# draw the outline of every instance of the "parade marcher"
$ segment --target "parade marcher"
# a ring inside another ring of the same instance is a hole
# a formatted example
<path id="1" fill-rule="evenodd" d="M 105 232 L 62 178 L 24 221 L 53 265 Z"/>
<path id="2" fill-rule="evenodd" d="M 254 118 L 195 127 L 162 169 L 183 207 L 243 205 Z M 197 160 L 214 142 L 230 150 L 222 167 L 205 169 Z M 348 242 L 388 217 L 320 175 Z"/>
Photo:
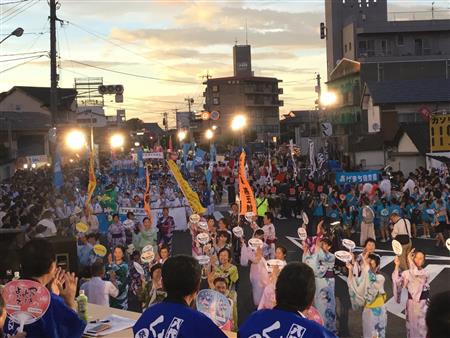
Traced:
<path id="1" fill-rule="evenodd" d="M 135 338 L 141 338 L 149 335 L 149 327 L 153 329 L 154 336 L 165 336 L 192 338 L 226 338 L 225 334 L 206 316 L 194 310 L 189 307 L 195 299 L 200 286 L 201 274 L 201 268 L 195 258 L 186 256 L 179 255 L 168 259 L 162 268 L 162 284 L 168 295 L 163 302 L 152 306 L 147 309 L 138 320 L 133 328 L 133 333 Z"/>
<path id="2" fill-rule="evenodd" d="M 137 234 L 133 232 L 133 242 L 134 248 L 140 252 L 142 251 L 142 249 L 148 245 L 151 245 L 155 254 L 158 252 L 157 238 L 158 236 L 158 229 L 153 226 L 151 220 L 147 217 L 145 217 L 142 223 L 144 224 L 140 227 L 140 231 Z"/>
<path id="3" fill-rule="evenodd" d="M 110 248 L 113 248 L 119 245 L 124 246 L 126 245 L 126 237 L 125 228 L 119 219 L 119 215 L 117 214 L 113 214 L 112 219 L 112 223 L 109 227 L 108 232 L 108 244 Z"/>
<path id="4" fill-rule="evenodd" d="M 281 272 L 278 278 L 276 286 L 276 306 L 272 309 L 266 309 L 255 312 L 239 327 L 238 338 L 253 337 L 291 337 L 314 338 L 331 338 L 336 336 L 320 325 L 312 321 L 305 318 L 303 311 L 307 310 L 311 305 L 313 301 L 315 292 L 315 283 L 314 272 L 310 267 L 303 263 L 289 263 Z"/>
<path id="5" fill-rule="evenodd" d="M 163 208 L 163 216 L 159 218 L 157 223 L 158 235 L 158 246 L 166 245 L 169 249 L 170 253 L 172 248 L 172 243 L 173 233 L 175 229 L 175 223 L 173 217 L 169 215 L 169 208 Z"/>
<path id="6" fill-rule="evenodd" d="M 88 208 L 84 208 L 84 214 L 80 221 L 85 224 L 89 226 L 89 230 L 87 230 L 91 233 L 98 233 L 99 231 L 99 222 L 97 216 L 93 214 L 92 210 L 89 206 Z"/>
<path id="7" fill-rule="evenodd" d="M 360 245 L 363 246 L 367 238 L 375 238 L 374 223 L 375 214 L 373 210 L 370 206 L 370 203 L 368 199 L 365 199 L 363 203 L 364 205 L 362 209 L 362 217 L 361 228 L 360 241 Z"/>
<path id="8" fill-rule="evenodd" d="M 399 304 L 400 301 L 402 287 L 408 289 L 408 299 L 406 303 L 406 318 L 407 338 L 427 337 L 427 329 L 425 319 L 430 296 L 429 291 L 429 276 L 424 268 L 425 258 L 425 254 L 421 251 L 412 249 L 408 256 L 409 264 L 409 270 L 399 272 L 400 259 L 396 256 L 394 260 L 395 268 L 392 274 L 394 297 Z"/>
<path id="9" fill-rule="evenodd" d="M 155 304 L 160 303 L 164 300 L 167 295 L 162 286 L 162 264 L 158 263 L 153 265 L 150 269 L 150 281 L 143 283 L 142 287 L 139 292 L 139 299 L 141 300 L 143 309 L 146 309 Z"/>
<path id="10" fill-rule="evenodd" d="M 219 264 L 214 270 L 216 276 L 219 276 L 225 278 L 229 290 L 236 290 L 236 285 L 239 279 L 239 276 L 237 267 L 231 263 L 232 256 L 231 251 L 227 248 L 222 248 L 218 253 L 218 260 Z"/>
<path id="11" fill-rule="evenodd" d="M 385 338 L 386 334 L 387 316 L 385 303 L 386 299 L 386 294 L 384 288 L 385 277 L 379 272 L 380 264 L 380 257 L 374 253 L 370 254 L 367 252 L 364 256 L 364 268 L 360 277 L 353 276 L 353 267 L 351 263 L 347 263 L 347 267 L 349 271 L 347 283 L 348 283 L 352 306 L 356 309 L 363 306 L 364 308 L 362 316 L 363 332 L 363 338 L 370 338 L 374 337 Z"/>
<path id="12" fill-rule="evenodd" d="M 304 248 L 303 261 L 312 267 L 316 278 L 316 290 L 314 300 L 314 306 L 319 312 L 324 322 L 325 327 L 332 332 L 336 332 L 336 312 L 335 289 L 335 277 L 333 269 L 335 262 L 335 256 L 329 251 L 332 246 L 332 242 L 327 238 L 322 238 L 320 241 L 316 241 L 316 247 L 315 252 L 311 254 L 305 241 Z"/>
<path id="13" fill-rule="evenodd" d="M 115 284 L 119 290 L 119 294 L 115 297 L 110 297 L 110 306 L 117 309 L 128 310 L 128 282 L 129 270 L 128 265 L 125 260 L 125 249 L 121 246 L 116 246 L 113 251 L 113 255 L 109 253 L 108 260 L 108 264 L 106 267 L 106 275 L 109 280 L 115 280 Z"/>

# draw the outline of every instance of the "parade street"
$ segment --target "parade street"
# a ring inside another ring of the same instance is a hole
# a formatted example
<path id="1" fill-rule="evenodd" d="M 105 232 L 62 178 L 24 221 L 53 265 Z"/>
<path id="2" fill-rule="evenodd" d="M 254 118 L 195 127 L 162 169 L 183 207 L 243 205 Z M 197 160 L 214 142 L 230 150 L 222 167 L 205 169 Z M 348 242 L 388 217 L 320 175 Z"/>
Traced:
<path id="1" fill-rule="evenodd" d="M 392 285 L 391 274 L 393 270 L 393 263 L 394 255 L 390 243 L 377 243 L 377 253 L 381 255 L 381 270 L 386 279 L 385 289 L 388 295 L 387 302 L 388 316 L 387 337 L 406 337 L 404 302 L 406 295 L 402 295 L 403 303 L 398 305 L 392 297 Z M 450 280 L 450 255 L 447 250 L 434 248 L 434 240 L 426 239 L 413 239 L 413 248 L 424 250 L 428 255 L 426 268 L 429 272 L 431 281 L 430 286 L 432 294 L 447 288 Z M 302 256 L 301 244 L 297 234 L 299 220 L 293 219 L 287 220 L 277 220 L 275 223 L 279 245 L 285 246 L 288 252 L 287 257 L 288 262 L 301 260 Z M 239 323 L 243 319 L 247 318 L 250 313 L 255 310 L 252 306 L 252 294 L 248 267 L 239 267 L 238 312 Z M 341 334 L 340 337 L 362 337 L 361 310 L 353 311 L 349 299 L 347 299 L 348 315 L 348 324 L 350 335 Z M 174 253 L 181 254 L 190 254 L 192 241 L 189 232 L 176 232 L 174 240 Z M 343 295 L 348 294 L 348 288 L 346 284 L 346 277 L 340 275 L 336 282 L 337 309 Z M 353 240 L 358 243 L 359 232 L 353 236 Z"/>

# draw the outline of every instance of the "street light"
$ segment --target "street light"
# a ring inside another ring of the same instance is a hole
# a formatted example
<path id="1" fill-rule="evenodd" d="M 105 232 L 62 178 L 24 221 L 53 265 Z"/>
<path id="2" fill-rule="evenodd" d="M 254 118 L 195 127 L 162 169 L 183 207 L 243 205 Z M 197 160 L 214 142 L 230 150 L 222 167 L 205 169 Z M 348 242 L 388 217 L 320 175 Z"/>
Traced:
<path id="1" fill-rule="evenodd" d="M 139 142 L 135 142 L 134 145 L 135 147 L 139 147 L 140 145 L 140 143 Z"/>
<path id="2" fill-rule="evenodd" d="M 205 132 L 205 137 L 207 140 L 211 140 L 213 138 L 214 134 L 214 133 L 211 129 L 207 129 Z"/>
<path id="3" fill-rule="evenodd" d="M 111 136 L 110 143 L 111 147 L 114 148 L 119 148 L 123 146 L 125 141 L 124 136 L 121 134 L 114 134 Z"/>
<path id="4" fill-rule="evenodd" d="M 181 143 L 184 139 L 185 139 L 187 135 L 186 131 L 182 131 L 184 130 L 180 131 L 179 131 L 177 135 L 178 138 Z"/>
<path id="5" fill-rule="evenodd" d="M 85 146 L 86 142 L 86 139 L 84 133 L 79 130 L 73 130 L 69 132 L 68 132 L 65 139 L 66 143 L 67 146 L 71 149 L 76 151 L 81 149 Z"/>
<path id="6" fill-rule="evenodd" d="M 212 129 L 214 132 L 217 128 L 217 126 L 215 125 L 214 126 L 213 124 Z"/>
<path id="7" fill-rule="evenodd" d="M 335 93 L 333 92 L 325 92 L 321 94 L 320 100 L 320 104 L 323 106 L 330 106 L 337 102 L 337 97 Z"/>
<path id="8" fill-rule="evenodd" d="M 19 27 L 17 28 L 4 38 L 0 41 L 0 44 L 4 42 L 7 39 L 12 36 L 14 36 L 18 37 L 22 36 L 24 32 L 23 28 Z"/>
<path id="9" fill-rule="evenodd" d="M 231 127 L 233 131 L 238 131 L 245 127 L 247 122 L 246 116 L 242 115 L 235 115 L 232 120 Z"/>

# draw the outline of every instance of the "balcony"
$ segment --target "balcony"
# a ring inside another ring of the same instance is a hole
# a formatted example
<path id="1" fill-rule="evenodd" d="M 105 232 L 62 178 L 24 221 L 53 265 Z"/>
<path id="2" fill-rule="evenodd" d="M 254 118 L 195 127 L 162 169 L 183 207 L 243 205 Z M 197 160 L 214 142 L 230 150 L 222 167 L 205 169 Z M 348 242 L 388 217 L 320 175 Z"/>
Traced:
<path id="1" fill-rule="evenodd" d="M 276 89 L 270 88 L 266 88 L 263 86 L 259 87 L 253 86 L 246 86 L 244 89 L 244 93 L 247 94 L 263 94 L 267 95 L 269 94 L 276 95 L 280 94 L 279 91 L 281 89 L 274 88 Z"/>

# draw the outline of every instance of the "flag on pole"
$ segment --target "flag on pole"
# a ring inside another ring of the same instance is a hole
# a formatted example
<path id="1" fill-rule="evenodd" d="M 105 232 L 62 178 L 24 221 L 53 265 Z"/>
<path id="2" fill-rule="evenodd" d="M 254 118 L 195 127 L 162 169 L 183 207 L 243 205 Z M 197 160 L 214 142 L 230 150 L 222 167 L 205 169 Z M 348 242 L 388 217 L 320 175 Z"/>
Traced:
<path id="1" fill-rule="evenodd" d="M 314 175 L 314 174 L 317 170 L 315 155 L 315 150 L 314 143 L 312 139 L 308 139 L 309 145 L 309 152 L 310 164 L 311 174 Z"/>
<path id="2" fill-rule="evenodd" d="M 94 191 L 96 187 L 96 181 L 94 159 L 95 155 L 94 149 L 91 149 L 89 160 L 89 180 L 87 192 L 87 196 L 85 204 L 85 208 L 88 210 L 90 215 L 90 202 Z"/>
<path id="3" fill-rule="evenodd" d="M 268 157 L 268 168 L 267 172 L 268 178 L 268 183 L 271 188 L 273 185 L 272 170 L 272 166 L 271 153 L 269 148 Z"/>
<path id="4" fill-rule="evenodd" d="M 187 162 L 187 159 L 189 151 L 191 147 L 191 144 L 187 143 L 183 144 L 183 161 L 186 165 Z"/>
<path id="5" fill-rule="evenodd" d="M 170 135 L 169 139 L 168 152 L 172 153 L 171 152 L 173 151 L 172 136 Z"/>
<path id="6" fill-rule="evenodd" d="M 214 143 L 211 143 L 210 146 L 210 162 L 215 162 L 216 160 L 216 147 Z"/>
<path id="7" fill-rule="evenodd" d="M 144 196 L 144 209 L 147 215 L 147 216 L 153 224 L 153 219 L 149 201 L 150 201 L 149 195 L 150 189 L 150 177 L 148 167 L 145 168 L 146 176 L 146 188 Z"/>
<path id="8" fill-rule="evenodd" d="M 254 195 L 250 185 L 247 179 L 245 171 L 245 158 L 246 156 L 244 151 L 242 151 L 240 156 L 239 165 L 239 182 L 240 204 L 240 215 L 244 215 L 248 212 L 253 212 L 256 216 L 256 203 Z"/>
<path id="9" fill-rule="evenodd" d="M 142 147 L 139 147 L 137 152 L 138 168 L 138 177 L 139 179 L 143 179 L 145 175 L 145 172 L 143 158 L 143 151 Z"/>
<path id="10" fill-rule="evenodd" d="M 289 143 L 290 148 L 290 152 L 293 163 L 293 171 L 295 179 L 297 179 L 297 176 L 298 174 L 296 162 L 294 158 L 294 148 L 293 141 L 294 140 L 290 139 L 290 145 Z"/>

